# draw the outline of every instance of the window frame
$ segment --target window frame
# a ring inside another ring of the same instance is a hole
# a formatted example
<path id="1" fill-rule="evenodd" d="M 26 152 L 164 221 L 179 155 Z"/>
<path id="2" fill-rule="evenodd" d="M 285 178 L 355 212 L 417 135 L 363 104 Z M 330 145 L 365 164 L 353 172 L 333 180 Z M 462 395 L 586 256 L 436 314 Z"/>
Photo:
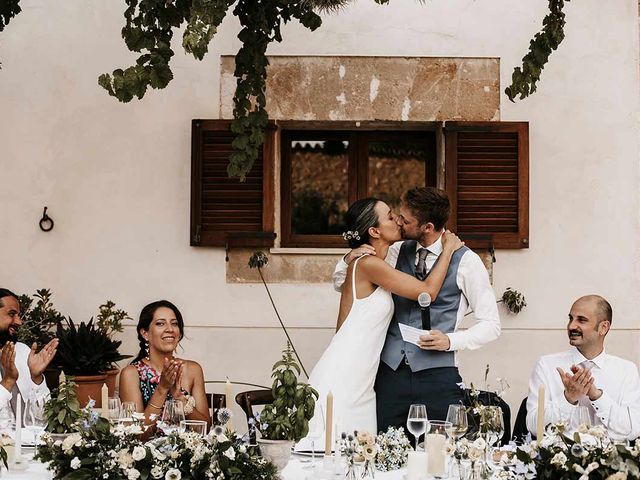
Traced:
<path id="1" fill-rule="evenodd" d="M 326 248 L 345 247 L 345 240 L 339 235 L 308 235 L 292 233 L 291 172 L 291 143 L 298 136 L 304 136 L 305 140 L 322 139 L 349 140 L 348 171 L 348 204 L 352 203 L 358 199 L 366 197 L 368 188 L 368 154 L 367 145 L 372 140 L 388 141 L 398 137 L 416 136 L 423 132 L 428 142 L 433 161 L 427 163 L 425 170 L 425 185 L 436 186 L 438 182 L 438 145 L 436 122 L 375 122 L 311 121 L 292 121 L 288 122 L 277 122 L 280 129 L 280 154 L 281 158 L 280 179 L 280 246 L 284 248 Z"/>

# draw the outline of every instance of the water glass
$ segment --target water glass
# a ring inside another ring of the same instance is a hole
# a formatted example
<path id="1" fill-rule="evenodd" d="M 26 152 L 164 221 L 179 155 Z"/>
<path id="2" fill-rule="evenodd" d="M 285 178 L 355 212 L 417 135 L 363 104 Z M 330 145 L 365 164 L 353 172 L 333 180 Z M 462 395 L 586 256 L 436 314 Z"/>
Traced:
<path id="1" fill-rule="evenodd" d="M 614 443 L 628 444 L 633 432 L 632 412 L 629 406 L 621 406 L 613 405 L 610 410 L 607 424 L 607 428 L 609 436 Z"/>
<path id="2" fill-rule="evenodd" d="M 26 400 L 24 409 L 23 420 L 24 428 L 31 433 L 33 440 L 35 446 L 39 443 L 40 435 L 44 432 L 46 425 L 46 420 L 44 410 L 45 404 L 48 399 L 42 398 L 40 399 L 33 397 Z"/>
<path id="3" fill-rule="evenodd" d="M 180 431 L 185 432 L 194 432 L 202 436 L 205 436 L 207 432 L 207 422 L 203 420 L 182 420 L 180 423 Z"/>
<path id="4" fill-rule="evenodd" d="M 421 436 L 427 431 L 428 421 L 426 406 L 422 404 L 414 404 L 410 406 L 407 421 L 407 429 L 415 438 L 416 447 L 415 448 L 417 452 L 419 437 Z"/>
<path id="5" fill-rule="evenodd" d="M 309 465 L 304 465 L 303 470 L 312 470 L 316 468 L 316 446 L 317 442 L 321 441 L 324 435 L 325 421 L 322 405 L 318 403 L 316 406 L 316 417 L 309 424 L 309 430 L 307 437 L 311 443 L 311 459 Z"/>
<path id="6" fill-rule="evenodd" d="M 168 435 L 179 431 L 181 424 L 185 419 L 184 411 L 182 402 L 175 400 L 167 400 L 165 403 L 160 420 L 157 424 L 158 428 Z"/>
<path id="7" fill-rule="evenodd" d="M 121 418 L 121 411 L 122 407 L 121 402 L 119 397 L 115 396 L 116 397 L 108 397 L 108 415 L 110 420 L 116 421 Z"/>
<path id="8" fill-rule="evenodd" d="M 122 402 L 121 413 L 121 418 L 124 419 L 131 419 L 133 418 L 133 414 L 137 411 L 135 402 L 128 401 L 126 402 Z"/>
<path id="9" fill-rule="evenodd" d="M 447 433 L 454 442 L 461 438 L 466 434 L 468 427 L 467 406 L 460 404 L 449 405 L 446 420 L 450 425 Z"/>
<path id="10" fill-rule="evenodd" d="M 579 405 L 572 410 L 570 422 L 571 429 L 575 431 L 581 428 L 591 428 L 592 424 L 589 408 L 587 406 Z"/>

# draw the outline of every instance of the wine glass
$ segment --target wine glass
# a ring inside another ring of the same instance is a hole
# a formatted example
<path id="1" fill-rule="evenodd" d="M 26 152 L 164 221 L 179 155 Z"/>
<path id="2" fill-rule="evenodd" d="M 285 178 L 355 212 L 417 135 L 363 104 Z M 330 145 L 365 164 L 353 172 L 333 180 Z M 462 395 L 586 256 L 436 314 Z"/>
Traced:
<path id="1" fill-rule="evenodd" d="M 325 424 L 324 413 L 321 404 L 316 404 L 317 413 L 315 418 L 309 424 L 309 430 L 307 437 L 311 443 L 311 457 L 310 464 L 303 467 L 304 470 L 311 470 L 317 468 L 315 455 L 316 453 L 316 442 L 322 439 L 324 432 Z"/>
<path id="2" fill-rule="evenodd" d="M 607 423 L 607 428 L 609 436 L 614 443 L 627 444 L 631 435 L 633 430 L 632 419 L 632 415 L 629 406 L 612 406 L 609 412 L 609 415 Z"/>
<path id="3" fill-rule="evenodd" d="M 43 398 L 40 399 L 33 397 L 26 399 L 24 410 L 23 421 L 25 429 L 30 432 L 35 445 L 37 446 L 40 437 L 46 426 L 46 422 L 44 409 L 47 399 Z"/>
<path id="4" fill-rule="evenodd" d="M 120 398 L 116 396 L 108 398 L 108 415 L 110 420 L 116 421 L 121 418 L 121 414 L 122 406 Z"/>
<path id="5" fill-rule="evenodd" d="M 573 430 L 577 430 L 581 428 L 591 428 L 592 424 L 591 418 L 589 410 L 587 406 L 579 405 L 572 410 L 571 417 L 571 427 Z"/>
<path id="6" fill-rule="evenodd" d="M 162 414 L 161 419 L 158 423 L 158 427 L 167 435 L 174 433 L 179 431 L 181 423 L 185 418 L 183 406 L 182 402 L 175 400 L 166 400 Z"/>
<path id="7" fill-rule="evenodd" d="M 135 402 L 128 401 L 126 402 L 122 402 L 121 413 L 121 418 L 128 420 L 133 418 L 133 413 L 137 412 L 136 411 L 136 406 Z"/>
<path id="8" fill-rule="evenodd" d="M 407 429 L 415 438 L 416 445 L 415 449 L 417 452 L 419 437 L 421 436 L 427 431 L 428 420 L 426 406 L 422 404 L 412 404 L 410 407 L 407 422 Z"/>
<path id="9" fill-rule="evenodd" d="M 450 423 L 450 427 L 448 428 L 447 433 L 454 442 L 463 437 L 466 433 L 468 429 L 468 422 L 466 406 L 461 404 L 449 404 L 446 421 Z"/>

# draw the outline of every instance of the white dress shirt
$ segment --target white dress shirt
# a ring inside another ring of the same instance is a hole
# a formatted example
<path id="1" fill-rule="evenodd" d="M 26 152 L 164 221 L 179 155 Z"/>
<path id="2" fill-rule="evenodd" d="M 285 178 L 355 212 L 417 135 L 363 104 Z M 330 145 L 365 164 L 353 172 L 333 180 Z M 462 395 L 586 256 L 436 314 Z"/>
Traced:
<path id="1" fill-rule="evenodd" d="M 449 351 L 454 351 L 467 349 L 474 350 L 498 338 L 501 332 L 501 325 L 494 292 L 490 284 L 488 273 L 481 259 L 476 253 L 469 249 L 462 255 L 457 272 L 456 281 L 462 293 L 457 315 L 455 332 L 447 334 L 450 341 Z M 428 254 L 425 260 L 427 271 L 430 271 L 443 249 L 441 237 L 427 247 Z M 340 291 L 345 280 L 348 266 L 343 258 L 336 266 L 333 276 L 335 290 Z M 397 242 L 390 246 L 385 261 L 395 269 L 402 242 Z M 457 330 L 465 315 L 470 310 L 474 312 L 475 322 L 470 328 L 462 331 Z M 418 255 L 417 250 L 424 247 L 417 242 L 415 265 Z"/>
<path id="2" fill-rule="evenodd" d="M 15 401 L 17 393 L 21 394 L 24 401 L 29 398 L 44 399 L 49 396 L 50 392 L 44 379 L 39 385 L 33 382 L 27 362 L 30 351 L 30 348 L 25 343 L 16 342 L 15 347 L 15 364 L 19 372 L 19 376 L 16 383 L 16 387 L 10 392 L 4 386 L 0 385 L 0 405 L 4 405 L 9 401 L 15 408 Z"/>
<path id="3" fill-rule="evenodd" d="M 557 414 L 569 418 L 578 405 L 588 407 L 593 425 L 602 425 L 620 435 L 628 435 L 629 439 L 637 438 L 640 434 L 640 379 L 636 365 L 629 361 L 603 352 L 592 360 L 591 372 L 596 388 L 601 389 L 603 393 L 599 399 L 591 401 L 585 394 L 575 406 L 567 401 L 564 395 L 564 386 L 556 369 L 558 367 L 569 373 L 572 365 L 577 365 L 588 361 L 574 346 L 568 351 L 539 357 L 530 379 L 527 403 L 527 428 L 535 435 L 538 415 L 538 395 L 540 384 L 545 386 L 545 424 L 558 420 Z M 629 432 L 629 418 L 626 407 L 630 407 L 632 431 Z"/>

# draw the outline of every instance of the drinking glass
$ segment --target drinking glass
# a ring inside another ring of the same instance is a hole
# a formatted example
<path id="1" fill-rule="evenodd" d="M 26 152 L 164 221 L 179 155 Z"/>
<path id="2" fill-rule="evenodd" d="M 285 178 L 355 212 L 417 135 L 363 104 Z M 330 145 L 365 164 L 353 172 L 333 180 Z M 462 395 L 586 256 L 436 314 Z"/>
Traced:
<path id="1" fill-rule="evenodd" d="M 454 442 L 463 437 L 466 433 L 468 429 L 468 422 L 466 406 L 461 404 L 453 404 L 449 405 L 446 420 L 450 425 L 447 433 Z"/>
<path id="2" fill-rule="evenodd" d="M 0 433 L 4 433 L 8 434 L 13 430 L 15 430 L 15 416 L 9 400 L 0 406 Z"/>
<path id="3" fill-rule="evenodd" d="M 609 412 L 607 427 L 609 436 L 613 441 L 615 443 L 628 444 L 628 442 L 633 430 L 631 410 L 629 406 L 612 406 Z"/>
<path id="4" fill-rule="evenodd" d="M 119 397 L 115 396 L 108 398 L 108 415 L 110 420 L 116 421 L 121 418 L 121 411 L 122 407 L 121 402 Z"/>
<path id="5" fill-rule="evenodd" d="M 45 404 L 47 399 L 42 398 L 40 399 L 33 397 L 26 400 L 24 409 L 23 422 L 25 429 L 31 433 L 35 445 L 37 446 L 40 436 L 44 430 L 46 425 L 46 421 L 44 411 Z"/>
<path id="6" fill-rule="evenodd" d="M 135 402 L 131 402 L 127 401 L 128 402 L 122 402 L 121 414 L 121 418 L 126 419 L 133 419 L 133 413 L 137 412 L 136 411 L 136 406 Z"/>
<path id="7" fill-rule="evenodd" d="M 303 470 L 311 470 L 316 468 L 316 442 L 323 438 L 325 425 L 324 413 L 321 405 L 316 404 L 317 413 L 316 414 L 318 418 L 309 423 L 309 430 L 307 437 L 311 443 L 311 459 L 309 465 L 304 465 Z"/>
<path id="8" fill-rule="evenodd" d="M 573 430 L 577 430 L 583 427 L 590 428 L 592 425 L 590 413 L 588 407 L 580 405 L 573 409 L 571 416 L 570 425 Z"/>
<path id="9" fill-rule="evenodd" d="M 179 431 L 181 423 L 185 418 L 183 406 L 182 402 L 175 400 L 167 400 L 165 403 L 161 418 L 157 425 L 159 429 L 163 431 L 165 435 L 169 435 L 175 432 Z"/>
<path id="10" fill-rule="evenodd" d="M 180 423 L 180 430 L 183 432 L 193 432 L 197 433 L 202 436 L 205 436 L 207 432 L 207 422 L 203 420 L 182 420 Z"/>
<path id="11" fill-rule="evenodd" d="M 421 436 L 427 431 L 428 420 L 426 406 L 422 404 L 414 404 L 410 406 L 407 421 L 407 429 L 415 438 L 416 445 L 415 449 L 417 452 L 419 437 Z"/>
<path id="12" fill-rule="evenodd" d="M 498 445 L 504 434 L 504 422 L 501 408 L 497 406 L 483 406 L 480 415 L 481 420 L 480 431 L 488 445 L 486 459 L 486 464 L 491 465 L 493 461 L 494 444 Z"/>

